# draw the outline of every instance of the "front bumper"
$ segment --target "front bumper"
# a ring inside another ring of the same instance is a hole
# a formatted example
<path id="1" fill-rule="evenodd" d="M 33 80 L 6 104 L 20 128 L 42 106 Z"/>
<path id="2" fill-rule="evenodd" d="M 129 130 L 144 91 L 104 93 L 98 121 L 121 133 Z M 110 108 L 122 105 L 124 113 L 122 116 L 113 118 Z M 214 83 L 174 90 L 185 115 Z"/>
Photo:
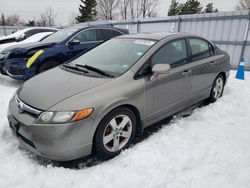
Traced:
<path id="1" fill-rule="evenodd" d="M 35 124 L 36 117 L 26 112 L 19 114 L 19 109 L 14 99 L 12 99 L 9 105 L 8 118 L 10 126 L 14 134 L 18 139 L 23 146 L 30 151 L 36 154 L 49 159 L 59 161 L 67 161 L 87 156 L 91 154 L 92 148 L 92 143 L 94 132 L 93 119 L 89 118 L 76 122 L 72 123 L 56 124 L 42 124 L 44 125 Z"/>
<path id="2" fill-rule="evenodd" d="M 14 59 L 10 59 L 6 60 L 2 69 L 3 69 L 3 72 L 12 78 L 18 80 L 26 80 L 30 78 L 36 74 L 36 70 L 34 66 L 29 68 L 28 70 L 26 67 L 26 61 L 20 58 L 16 58 Z"/>

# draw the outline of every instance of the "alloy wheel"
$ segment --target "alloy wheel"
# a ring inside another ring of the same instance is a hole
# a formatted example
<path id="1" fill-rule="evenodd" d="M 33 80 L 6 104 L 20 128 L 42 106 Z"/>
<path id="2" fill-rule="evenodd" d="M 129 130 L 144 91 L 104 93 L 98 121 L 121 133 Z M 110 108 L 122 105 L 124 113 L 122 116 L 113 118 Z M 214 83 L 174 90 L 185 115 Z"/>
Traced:
<path id="1" fill-rule="evenodd" d="M 224 82 L 222 78 L 220 77 L 218 77 L 215 82 L 215 84 L 213 90 L 213 96 L 215 99 L 219 99 L 217 98 L 221 97 L 223 90 Z"/>
<path id="2" fill-rule="evenodd" d="M 132 134 L 132 130 L 133 128 L 131 119 L 126 115 L 119 115 L 115 117 L 107 124 L 103 136 L 103 144 L 106 150 L 110 151 L 111 152 L 116 152 L 122 149 L 128 142 L 129 141 Z"/>

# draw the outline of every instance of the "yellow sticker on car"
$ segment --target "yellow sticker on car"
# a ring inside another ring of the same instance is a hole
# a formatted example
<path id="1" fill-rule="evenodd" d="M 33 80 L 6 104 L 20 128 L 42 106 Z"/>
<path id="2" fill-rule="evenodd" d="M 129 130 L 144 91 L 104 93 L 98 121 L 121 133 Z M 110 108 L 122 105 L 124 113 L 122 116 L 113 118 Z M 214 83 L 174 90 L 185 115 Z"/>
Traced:
<path id="1" fill-rule="evenodd" d="M 30 68 L 31 66 L 38 57 L 43 53 L 45 52 L 42 50 L 37 51 L 31 58 L 30 58 L 26 64 L 26 68 Z"/>

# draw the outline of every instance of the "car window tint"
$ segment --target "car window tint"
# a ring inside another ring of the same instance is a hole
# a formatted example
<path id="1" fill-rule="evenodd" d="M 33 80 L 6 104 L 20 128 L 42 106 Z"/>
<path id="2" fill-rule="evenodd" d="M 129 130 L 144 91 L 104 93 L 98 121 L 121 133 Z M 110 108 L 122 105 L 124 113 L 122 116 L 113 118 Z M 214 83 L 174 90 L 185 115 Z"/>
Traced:
<path id="1" fill-rule="evenodd" d="M 188 62 L 188 58 L 186 44 L 185 39 L 171 42 L 168 43 L 164 46 L 153 56 L 151 60 L 151 64 L 152 66 L 156 64 L 168 64 L 173 68 L 187 63 Z"/>
<path id="2" fill-rule="evenodd" d="M 25 33 L 23 38 L 25 39 L 33 35 L 35 31 L 36 30 L 30 30 L 26 32 Z"/>
<path id="3" fill-rule="evenodd" d="M 105 29 L 100 29 L 100 39 L 105 41 L 110 39 L 116 36 L 118 36 L 122 34 L 118 32 L 113 30 Z"/>
<path id="4" fill-rule="evenodd" d="M 80 43 L 85 42 L 97 41 L 96 36 L 96 30 L 94 29 L 90 29 L 92 30 L 88 30 L 81 32 L 75 36 L 72 40 L 73 41 L 79 41 Z"/>
<path id="5" fill-rule="evenodd" d="M 212 45 L 207 42 L 207 41 L 200 39 L 189 39 L 192 52 L 192 60 L 195 61 L 214 55 L 214 53 Z"/>

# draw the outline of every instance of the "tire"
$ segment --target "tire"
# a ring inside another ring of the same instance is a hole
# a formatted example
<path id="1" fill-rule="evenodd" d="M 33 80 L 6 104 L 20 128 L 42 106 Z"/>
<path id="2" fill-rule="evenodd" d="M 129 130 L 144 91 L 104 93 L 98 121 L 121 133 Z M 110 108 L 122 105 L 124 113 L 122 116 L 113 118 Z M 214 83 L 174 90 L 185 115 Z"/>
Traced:
<path id="1" fill-rule="evenodd" d="M 43 72 L 47 70 L 55 67 L 59 65 L 60 63 L 56 61 L 46 61 L 48 62 L 44 63 L 39 67 L 38 72 L 39 73 Z"/>
<path id="2" fill-rule="evenodd" d="M 102 159 L 110 159 L 114 157 L 120 153 L 124 149 L 128 148 L 135 135 L 136 125 L 136 119 L 135 115 L 131 109 L 125 107 L 121 107 L 116 109 L 112 111 L 106 116 L 104 118 L 100 123 L 96 131 L 96 133 L 94 139 L 94 144 L 93 148 L 98 157 Z"/>
<path id="3" fill-rule="evenodd" d="M 213 84 L 213 86 L 211 90 L 209 100 L 210 102 L 214 102 L 223 95 L 225 83 L 225 80 L 222 74 L 219 74 L 216 78 Z"/>

